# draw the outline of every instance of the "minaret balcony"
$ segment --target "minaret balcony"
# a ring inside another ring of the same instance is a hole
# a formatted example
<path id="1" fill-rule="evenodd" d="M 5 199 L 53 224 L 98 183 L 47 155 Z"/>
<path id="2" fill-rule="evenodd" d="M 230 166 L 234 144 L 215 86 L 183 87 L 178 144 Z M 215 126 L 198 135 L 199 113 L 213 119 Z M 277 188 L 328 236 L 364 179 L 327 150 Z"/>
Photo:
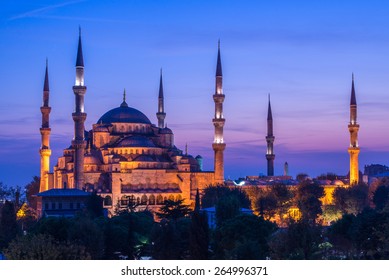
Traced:
<path id="1" fill-rule="evenodd" d="M 217 103 L 223 103 L 225 98 L 225 95 L 223 94 L 214 94 L 213 97 L 214 102 Z"/>

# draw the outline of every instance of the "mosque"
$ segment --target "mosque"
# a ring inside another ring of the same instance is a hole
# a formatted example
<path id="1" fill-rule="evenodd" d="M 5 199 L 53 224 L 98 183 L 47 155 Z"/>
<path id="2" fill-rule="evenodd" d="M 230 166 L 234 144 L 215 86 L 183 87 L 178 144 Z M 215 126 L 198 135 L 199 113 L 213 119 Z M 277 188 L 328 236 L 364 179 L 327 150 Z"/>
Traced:
<path id="1" fill-rule="evenodd" d="M 76 64 L 76 77 L 73 89 L 75 100 L 75 109 L 72 115 L 74 123 L 74 138 L 69 147 L 63 150 L 63 155 L 58 160 L 54 167 L 53 172 L 50 172 L 50 132 L 49 117 L 51 109 L 49 102 L 50 95 L 47 62 L 44 82 L 42 115 L 40 159 L 41 157 L 41 171 L 40 193 L 45 193 L 53 189 L 81 190 L 89 192 L 96 191 L 103 199 L 104 205 L 111 213 L 116 205 L 126 207 L 131 201 L 150 209 L 157 208 L 167 199 L 177 200 L 184 199 L 186 204 L 193 204 L 197 189 L 201 190 L 210 185 L 224 182 L 224 159 L 223 155 L 226 145 L 223 138 L 223 129 L 225 121 L 223 114 L 223 102 L 225 97 L 222 87 L 222 70 L 220 54 L 220 42 L 218 47 L 216 74 L 216 85 L 213 97 L 215 104 L 215 114 L 212 121 L 215 129 L 215 135 L 212 147 L 214 151 L 214 171 L 202 171 L 202 156 L 193 157 L 175 146 L 173 132 L 165 123 L 164 97 L 162 71 L 160 78 L 157 117 L 158 125 L 153 124 L 147 116 L 137 109 L 127 106 L 125 91 L 121 104 L 105 113 L 100 117 L 90 130 L 86 130 L 84 126 L 87 114 L 84 110 L 84 97 L 87 98 L 87 88 L 84 82 L 84 67 L 81 32 L 79 36 Z M 47 207 L 59 207 L 54 203 L 46 203 Z M 61 201 L 61 208 L 66 206 Z"/>
<path id="2" fill-rule="evenodd" d="M 215 106 L 215 114 L 212 120 L 214 127 L 214 139 L 212 146 L 214 153 L 214 171 L 203 171 L 201 155 L 194 157 L 174 146 L 174 133 L 165 123 L 164 97 L 162 71 L 160 78 L 157 112 L 158 125 L 153 124 L 146 115 L 126 103 L 126 93 L 124 92 L 121 104 L 105 113 L 93 125 L 91 130 L 86 130 L 84 125 L 87 115 L 84 109 L 84 99 L 87 89 L 84 82 L 84 64 L 80 31 L 77 51 L 75 84 L 73 88 L 75 100 L 75 109 L 72 115 L 74 123 L 74 137 L 69 147 L 65 149 L 54 167 L 53 172 L 50 172 L 50 132 L 49 117 L 51 110 L 49 99 L 50 94 L 47 62 L 43 92 L 43 104 L 41 108 L 42 117 L 40 159 L 41 157 L 40 182 L 40 197 L 52 197 L 49 190 L 55 190 L 56 199 L 61 190 L 65 189 L 67 194 L 72 190 L 83 196 L 86 192 L 96 192 L 103 198 L 104 206 L 112 213 L 116 206 L 125 207 L 130 203 L 135 203 L 152 210 L 160 207 L 166 199 L 175 200 L 184 199 L 186 204 L 193 204 L 197 191 L 212 185 L 224 183 L 224 151 L 226 147 L 223 137 L 223 131 L 225 120 L 223 113 L 223 103 L 225 98 L 222 85 L 223 81 L 219 41 L 217 57 L 215 91 L 213 95 Z M 357 107 L 354 83 L 354 76 L 352 82 L 350 105 L 350 120 L 348 127 L 350 134 L 350 144 L 348 151 L 350 158 L 350 172 L 349 181 L 344 186 L 359 184 L 359 170 L 358 157 L 360 150 L 358 143 Z M 266 144 L 267 176 L 268 180 L 283 179 L 279 176 L 274 176 L 274 142 L 272 110 L 269 97 L 268 107 Z M 62 202 L 49 201 L 43 209 L 47 211 L 51 204 L 52 210 L 65 207 Z M 327 204 L 331 203 L 332 192 L 339 184 L 331 184 L 326 187 Z M 284 175 L 288 178 L 286 162 Z"/>

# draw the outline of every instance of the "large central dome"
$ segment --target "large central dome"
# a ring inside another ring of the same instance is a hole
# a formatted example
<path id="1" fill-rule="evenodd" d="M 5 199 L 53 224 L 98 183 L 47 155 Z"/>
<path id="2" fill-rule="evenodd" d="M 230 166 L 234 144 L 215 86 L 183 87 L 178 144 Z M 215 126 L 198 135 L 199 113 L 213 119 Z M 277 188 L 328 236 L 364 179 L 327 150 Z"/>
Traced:
<path id="1" fill-rule="evenodd" d="M 128 106 L 126 102 L 124 100 L 120 107 L 115 108 L 107 112 L 99 119 L 97 123 L 107 124 L 116 123 L 132 123 L 151 124 L 150 120 L 141 112 L 138 110 Z"/>

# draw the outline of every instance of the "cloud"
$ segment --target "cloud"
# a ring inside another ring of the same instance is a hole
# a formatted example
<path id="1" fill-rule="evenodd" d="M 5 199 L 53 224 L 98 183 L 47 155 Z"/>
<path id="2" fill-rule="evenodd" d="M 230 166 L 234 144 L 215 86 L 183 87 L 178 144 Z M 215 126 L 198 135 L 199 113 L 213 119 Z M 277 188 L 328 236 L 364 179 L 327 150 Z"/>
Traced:
<path id="1" fill-rule="evenodd" d="M 9 20 L 14 20 L 26 18 L 31 17 L 35 17 L 40 16 L 46 12 L 50 11 L 66 6 L 79 3 L 81 2 L 85 2 L 87 0 L 79 0 L 75 1 L 70 1 L 68 2 L 51 5 L 44 7 L 28 11 L 9 18 Z"/>

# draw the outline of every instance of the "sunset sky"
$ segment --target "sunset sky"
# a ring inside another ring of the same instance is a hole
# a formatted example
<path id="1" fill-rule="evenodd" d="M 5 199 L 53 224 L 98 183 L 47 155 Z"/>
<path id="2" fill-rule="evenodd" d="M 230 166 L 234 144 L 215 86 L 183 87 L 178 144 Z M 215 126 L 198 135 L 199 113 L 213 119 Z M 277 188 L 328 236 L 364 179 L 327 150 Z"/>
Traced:
<path id="1" fill-rule="evenodd" d="M 314 177 L 326 171 L 346 175 L 349 168 L 349 134 L 348 130 L 351 77 L 354 72 L 358 110 L 360 157 L 360 171 L 367 164 L 377 163 L 389 165 L 389 1 L 151 1 L 147 0 L 83 1 L 7 1 L 1 2 L 0 17 L 0 45 L 1 61 L 0 90 L 0 181 L 8 185 L 26 185 L 39 171 L 39 158 L 42 92 L 46 57 L 48 58 L 50 87 L 52 168 L 64 148 L 70 145 L 73 135 L 73 119 L 74 95 L 72 89 L 74 83 L 78 30 L 81 25 L 87 90 L 85 98 L 86 126 L 88 130 L 106 111 L 120 105 L 124 87 L 127 93 L 127 103 L 146 114 L 153 123 L 157 123 L 156 114 L 160 67 L 163 67 L 166 121 L 174 133 L 176 146 L 184 150 L 186 142 L 190 154 L 203 156 L 205 170 L 213 170 L 213 99 L 217 49 L 217 40 L 221 39 L 221 53 L 225 94 L 224 115 L 226 119 L 224 138 L 227 145 L 225 153 L 225 177 L 233 179 L 266 172 L 265 146 L 267 107 L 267 95 L 271 94 L 275 140 L 275 175 L 282 175 L 284 161 L 288 162 L 291 176 L 303 171 Z"/>

